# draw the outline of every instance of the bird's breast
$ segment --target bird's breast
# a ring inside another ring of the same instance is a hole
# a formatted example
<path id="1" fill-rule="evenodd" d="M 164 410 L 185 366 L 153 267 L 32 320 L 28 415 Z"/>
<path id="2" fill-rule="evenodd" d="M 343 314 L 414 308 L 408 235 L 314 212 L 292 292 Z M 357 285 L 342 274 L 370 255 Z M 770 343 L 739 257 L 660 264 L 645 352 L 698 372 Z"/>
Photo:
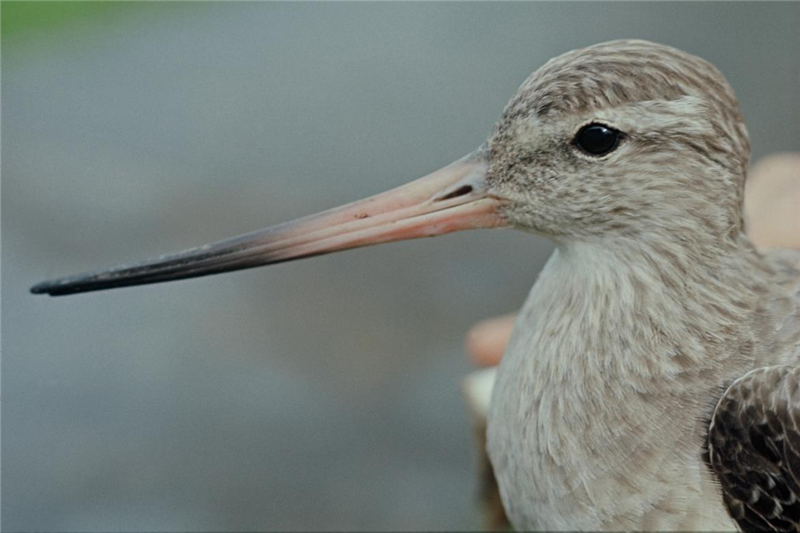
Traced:
<path id="1" fill-rule="evenodd" d="M 555 255 L 545 268 L 521 312 L 506 353 L 499 368 L 488 420 L 488 448 L 508 515 L 516 528 L 557 530 L 726 528 L 730 523 L 726 513 L 705 510 L 691 511 L 700 502 L 722 503 L 702 460 L 701 403 L 682 394 L 669 375 L 661 375 L 637 358 L 647 358 L 646 350 L 669 350 L 666 346 L 638 344 L 635 339 L 598 334 L 603 330 L 621 332 L 634 317 L 626 316 L 625 288 L 616 292 L 617 302 L 591 296 L 592 288 L 566 284 L 559 278 L 569 272 Z M 614 325 L 603 324 L 613 316 Z M 682 412 L 686 417 L 670 416 Z"/>

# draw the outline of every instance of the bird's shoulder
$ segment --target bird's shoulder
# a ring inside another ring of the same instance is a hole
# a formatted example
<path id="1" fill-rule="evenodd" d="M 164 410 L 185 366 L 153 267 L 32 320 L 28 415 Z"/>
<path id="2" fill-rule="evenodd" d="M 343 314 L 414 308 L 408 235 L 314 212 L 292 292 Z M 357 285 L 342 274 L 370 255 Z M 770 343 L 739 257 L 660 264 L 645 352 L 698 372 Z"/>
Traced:
<path id="1" fill-rule="evenodd" d="M 798 304 L 800 304 L 800 250 L 792 249 L 771 249 L 763 252 L 763 256 L 766 261 L 774 270 L 776 274 L 776 293 L 787 297 L 794 300 Z"/>
<path id="2" fill-rule="evenodd" d="M 765 366 L 779 364 L 800 364 L 800 250 L 786 249 L 767 250 L 763 255 L 770 268 L 774 272 L 772 284 L 763 305 L 762 311 L 766 315 L 768 330 L 756 332 L 760 339 L 771 341 L 766 345 L 768 353 L 764 353 L 757 366 Z"/>

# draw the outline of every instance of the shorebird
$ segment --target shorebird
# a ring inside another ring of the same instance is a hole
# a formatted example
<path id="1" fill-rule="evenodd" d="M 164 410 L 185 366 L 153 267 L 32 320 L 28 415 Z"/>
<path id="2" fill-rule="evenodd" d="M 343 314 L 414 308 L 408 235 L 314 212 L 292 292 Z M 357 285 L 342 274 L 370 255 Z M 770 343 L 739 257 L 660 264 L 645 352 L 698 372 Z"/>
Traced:
<path id="1" fill-rule="evenodd" d="M 550 238 L 557 248 L 534 286 L 518 318 L 494 388 L 488 419 L 488 448 L 507 513 L 517 529 L 656 530 L 797 529 L 800 523 L 800 268 L 800 252 L 759 253 L 745 236 L 741 202 L 749 156 L 748 134 L 734 93 L 721 73 L 707 61 L 667 46 L 636 40 L 619 40 L 572 51 L 549 61 L 527 79 L 505 109 L 487 142 L 475 152 L 428 176 L 378 196 L 272 228 L 149 261 L 38 284 L 31 291 L 58 295 L 180 279 L 274 263 L 377 243 L 443 234 L 463 229 L 512 227 Z"/>

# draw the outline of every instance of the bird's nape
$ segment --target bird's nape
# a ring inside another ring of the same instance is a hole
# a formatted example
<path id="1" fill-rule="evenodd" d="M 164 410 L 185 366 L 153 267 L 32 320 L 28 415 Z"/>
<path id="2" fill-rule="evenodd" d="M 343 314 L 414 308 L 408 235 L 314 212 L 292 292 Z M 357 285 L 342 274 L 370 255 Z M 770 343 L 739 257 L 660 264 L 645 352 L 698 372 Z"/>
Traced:
<path id="1" fill-rule="evenodd" d="M 450 165 L 398 188 L 337 208 L 234 238 L 141 262 L 44 282 L 31 287 L 31 293 L 56 296 L 197 277 L 282 262 L 381 243 L 440 235 L 467 229 L 503 227 L 509 225 L 498 209 L 504 202 L 492 194 L 486 182 L 486 150 L 481 148 Z"/>

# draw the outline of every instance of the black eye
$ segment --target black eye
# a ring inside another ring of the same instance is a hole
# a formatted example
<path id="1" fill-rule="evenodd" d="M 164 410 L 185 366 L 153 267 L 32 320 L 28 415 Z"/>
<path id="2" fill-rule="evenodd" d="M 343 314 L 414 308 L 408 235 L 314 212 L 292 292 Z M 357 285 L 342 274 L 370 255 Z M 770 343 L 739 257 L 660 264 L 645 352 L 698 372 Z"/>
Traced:
<path id="1" fill-rule="evenodd" d="M 589 124 L 581 129 L 574 138 L 573 143 L 579 148 L 588 154 L 596 156 L 604 155 L 611 152 L 618 146 L 620 137 L 620 132 L 600 124 Z"/>

